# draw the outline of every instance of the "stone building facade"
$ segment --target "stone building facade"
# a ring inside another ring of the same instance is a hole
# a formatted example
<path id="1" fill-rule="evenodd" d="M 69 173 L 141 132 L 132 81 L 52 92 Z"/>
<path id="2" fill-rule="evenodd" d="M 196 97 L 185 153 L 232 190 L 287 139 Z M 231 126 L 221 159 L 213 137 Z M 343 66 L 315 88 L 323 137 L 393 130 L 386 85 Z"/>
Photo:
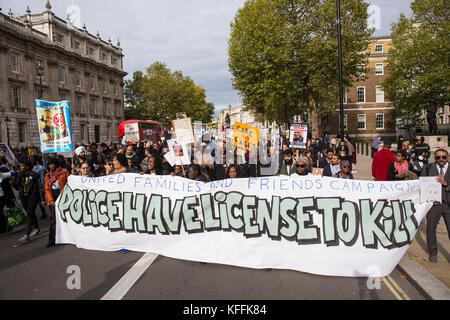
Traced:
<path id="1" fill-rule="evenodd" d="M 48 1 L 44 13 L 32 14 L 28 8 L 24 16 L 0 13 L 0 141 L 7 143 L 8 133 L 11 147 L 39 146 L 38 127 L 34 100 L 38 98 L 42 86 L 42 99 L 49 101 L 70 100 L 73 138 L 74 142 L 102 142 L 109 141 L 118 142 L 117 129 L 120 122 L 124 120 L 124 106 L 123 79 L 126 74 L 123 70 L 123 54 L 119 42 L 114 45 L 101 39 L 99 33 L 95 36 L 89 33 L 85 26 L 81 29 L 74 26 L 68 21 L 59 18 L 51 10 L 51 6 Z M 42 66 L 42 78 L 38 74 L 38 65 Z"/>
<path id="2" fill-rule="evenodd" d="M 395 139 L 396 133 L 396 128 L 388 128 L 387 123 L 390 119 L 389 112 L 394 108 L 392 103 L 386 99 L 384 92 L 381 85 L 388 75 L 386 62 L 389 50 L 392 45 L 392 40 L 390 36 L 372 38 L 367 52 L 368 56 L 368 64 L 365 66 L 361 66 L 361 71 L 367 76 L 366 80 L 354 82 L 353 86 L 347 89 L 344 98 L 344 128 L 346 133 L 359 140 L 372 140 L 378 135 L 391 139 Z M 319 126 L 323 127 L 331 135 L 335 135 L 339 134 L 339 107 L 337 107 L 334 113 L 319 119 Z"/>

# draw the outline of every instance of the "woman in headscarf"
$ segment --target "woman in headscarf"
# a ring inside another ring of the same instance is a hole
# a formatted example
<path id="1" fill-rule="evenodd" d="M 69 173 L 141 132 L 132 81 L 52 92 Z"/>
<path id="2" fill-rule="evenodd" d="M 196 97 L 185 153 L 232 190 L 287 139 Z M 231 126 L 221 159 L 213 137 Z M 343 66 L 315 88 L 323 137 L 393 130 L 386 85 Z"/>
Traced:
<path id="1" fill-rule="evenodd" d="M 68 177 L 69 173 L 65 168 L 61 168 L 60 162 L 55 158 L 50 158 L 48 161 L 48 166 L 49 170 L 46 175 L 44 184 L 45 192 L 47 200 L 47 204 L 50 209 L 50 222 L 49 239 L 47 247 L 55 246 L 56 227 L 55 210 L 55 202 L 59 195 L 62 191 L 67 182 Z"/>

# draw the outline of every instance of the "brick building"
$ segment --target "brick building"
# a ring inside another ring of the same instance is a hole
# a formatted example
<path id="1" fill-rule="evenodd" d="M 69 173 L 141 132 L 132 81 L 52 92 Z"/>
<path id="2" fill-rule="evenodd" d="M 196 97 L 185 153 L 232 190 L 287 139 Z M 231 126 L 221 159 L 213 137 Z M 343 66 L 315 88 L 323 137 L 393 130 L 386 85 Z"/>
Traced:
<path id="1" fill-rule="evenodd" d="M 392 40 L 390 36 L 376 37 L 372 39 L 367 52 L 368 56 L 368 64 L 365 66 L 361 66 L 361 71 L 367 76 L 366 80 L 355 82 L 351 88 L 347 88 L 344 98 L 344 128 L 346 133 L 359 140 L 373 140 L 377 135 L 381 135 L 386 138 L 395 139 L 396 133 L 396 128 L 388 128 L 387 123 L 389 119 L 389 112 L 394 108 L 392 103 L 387 100 L 381 85 L 387 76 L 386 63 L 388 52 L 392 44 Z M 335 135 L 339 134 L 339 107 L 337 107 L 334 113 L 322 118 L 319 122 L 330 135 Z"/>
<path id="2" fill-rule="evenodd" d="M 25 16 L 16 16 L 11 12 L 7 15 L 0 12 L 0 141 L 7 143 L 7 132 L 12 147 L 39 146 L 38 128 L 34 100 L 38 98 L 41 87 L 37 69 L 38 65 L 42 65 L 42 99 L 50 101 L 70 100 L 71 106 L 71 114 L 73 138 L 75 142 L 88 142 L 119 141 L 117 137 L 117 128 L 119 123 L 124 120 L 124 107 L 123 78 L 127 73 L 123 71 L 123 54 L 119 42 L 114 45 L 101 39 L 99 33 L 95 36 L 89 33 L 85 26 L 80 30 L 68 21 L 58 18 L 52 11 L 48 0 L 44 13 L 32 14 L 28 8 Z"/>

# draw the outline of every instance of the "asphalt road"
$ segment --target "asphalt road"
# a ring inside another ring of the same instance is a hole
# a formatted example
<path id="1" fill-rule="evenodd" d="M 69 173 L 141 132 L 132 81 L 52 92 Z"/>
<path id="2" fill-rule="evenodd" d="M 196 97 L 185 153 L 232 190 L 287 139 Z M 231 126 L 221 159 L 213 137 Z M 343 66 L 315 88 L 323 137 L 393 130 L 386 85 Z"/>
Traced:
<path id="1" fill-rule="evenodd" d="M 122 291 L 120 299 L 127 300 L 277 300 L 313 300 L 317 299 L 334 300 L 422 300 L 426 298 L 396 269 L 389 277 L 381 279 L 379 289 L 368 289 L 366 278 L 353 278 L 321 276 L 289 270 L 261 270 L 214 264 L 207 264 L 158 256 L 147 261 L 147 265 L 139 269 L 143 275 L 130 282 L 130 270 L 139 261 L 145 260 L 144 253 L 136 252 L 107 252 L 79 249 L 72 245 L 60 245 L 50 248 L 46 248 L 48 233 L 48 220 L 39 220 L 42 232 L 25 245 L 17 241 L 24 233 L 17 231 L 0 237 L 0 300 L 28 299 L 33 300 L 61 299 L 66 300 L 80 299 L 91 300 L 101 300 L 120 281 L 124 281 L 131 285 L 125 290 L 119 285 Z M 79 290 L 73 279 L 73 266 L 79 270 Z"/>

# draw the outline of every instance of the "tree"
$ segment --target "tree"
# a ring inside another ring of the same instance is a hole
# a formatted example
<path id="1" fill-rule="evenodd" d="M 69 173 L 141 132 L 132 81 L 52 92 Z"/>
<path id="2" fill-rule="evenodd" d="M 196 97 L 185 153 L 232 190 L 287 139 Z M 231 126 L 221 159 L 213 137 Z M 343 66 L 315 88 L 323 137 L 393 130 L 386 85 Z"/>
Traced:
<path id="1" fill-rule="evenodd" d="M 243 104 L 260 119 L 275 121 L 279 124 L 288 123 L 296 113 L 297 107 L 303 119 L 308 119 L 308 115 L 312 112 L 316 114 L 327 114 L 334 111 L 339 101 L 338 61 L 337 38 L 336 9 L 335 0 L 249 0 L 237 13 L 231 25 L 231 34 L 228 45 L 229 67 L 233 77 L 233 87 L 241 92 Z M 344 87 L 349 87 L 358 75 L 358 65 L 366 63 L 367 59 L 364 52 L 367 48 L 372 30 L 367 30 L 367 4 L 360 0 L 342 1 L 341 9 L 342 27 L 343 78 Z"/>
<path id="2" fill-rule="evenodd" d="M 397 23 L 393 25 L 392 39 L 393 47 L 389 52 L 389 56 L 387 60 L 389 75 L 383 83 L 387 98 L 392 101 L 395 109 L 394 114 L 397 126 L 406 128 L 422 124 L 417 121 L 410 122 L 411 118 L 417 120 L 417 115 L 434 103 L 439 107 L 449 103 L 450 77 L 450 9 L 446 0 L 416 0 L 411 4 L 412 14 L 411 19 L 402 14 Z"/>
<path id="3" fill-rule="evenodd" d="M 211 118 L 214 113 L 214 105 L 211 103 L 207 104 L 205 98 L 205 89 L 195 84 L 191 78 L 183 75 L 181 71 L 172 72 L 165 63 L 156 62 L 146 69 L 146 75 L 139 71 L 134 72 L 132 80 L 127 80 L 125 84 L 125 97 L 127 106 L 125 112 L 126 118 L 160 121 L 169 126 L 171 120 L 175 119 L 178 112 L 185 112 L 187 116 L 195 120 L 200 120 L 204 122 L 211 122 Z"/>

